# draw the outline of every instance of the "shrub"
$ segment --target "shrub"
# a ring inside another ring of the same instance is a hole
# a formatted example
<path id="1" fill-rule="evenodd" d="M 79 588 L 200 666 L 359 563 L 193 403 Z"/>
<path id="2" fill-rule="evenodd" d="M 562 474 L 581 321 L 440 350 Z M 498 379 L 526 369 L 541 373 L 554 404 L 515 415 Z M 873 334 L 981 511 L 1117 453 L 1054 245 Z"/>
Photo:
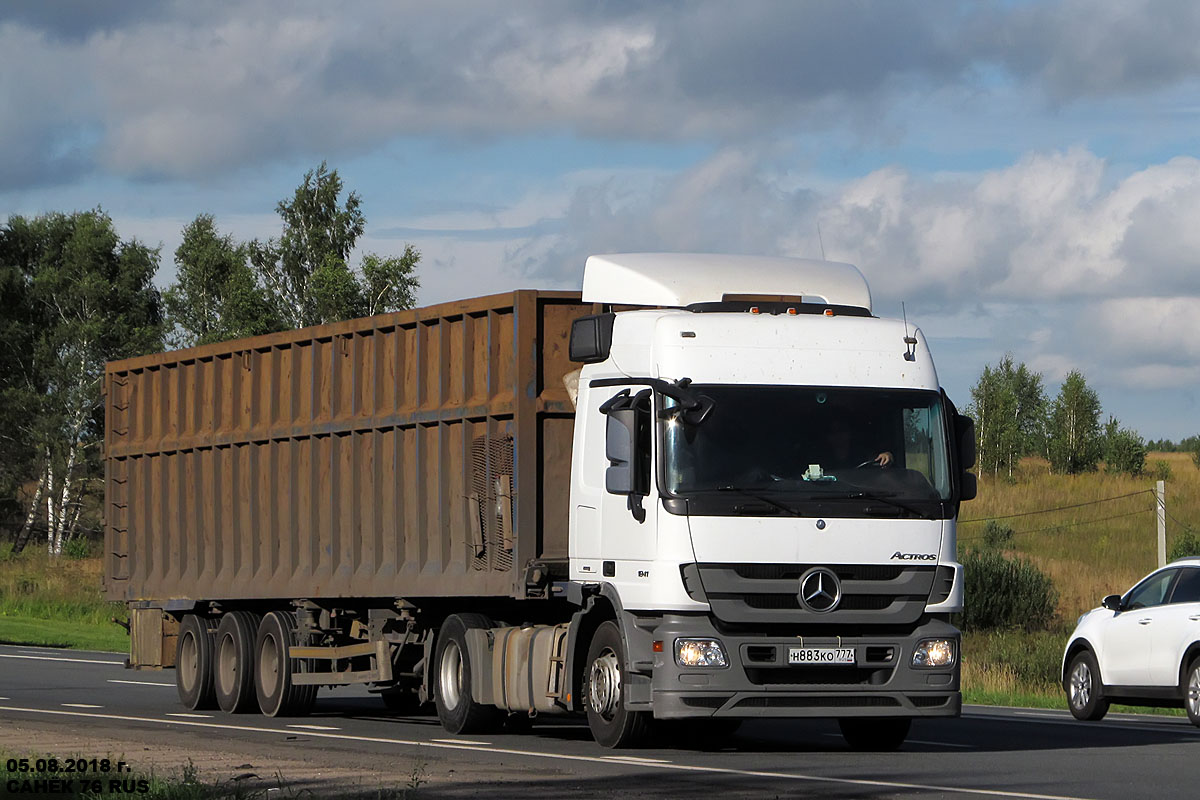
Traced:
<path id="1" fill-rule="evenodd" d="M 1106 436 L 1104 457 L 1106 461 L 1106 470 L 1111 473 L 1122 473 L 1137 477 L 1144 472 L 1146 457 L 1146 448 L 1142 437 L 1134 431 L 1124 428 L 1116 429 L 1116 420 L 1110 420 L 1110 430 Z"/>
<path id="2" fill-rule="evenodd" d="M 1032 564 L 1020 558 L 1009 558 L 994 550 L 966 551 L 961 559 L 965 570 L 965 596 L 962 622 L 964 630 L 1022 629 L 1028 631 L 1046 629 L 1053 620 L 1057 608 L 1058 594 L 1050 579 Z"/>
<path id="3" fill-rule="evenodd" d="M 92 553 L 92 549 L 91 544 L 87 538 L 83 536 L 77 536 L 64 543 L 62 550 L 62 555 L 68 559 L 79 560 L 91 557 Z"/>
<path id="4" fill-rule="evenodd" d="M 1155 460 L 1150 466 L 1148 471 L 1153 479 L 1166 481 L 1173 479 L 1173 474 L 1170 464 L 1164 460 Z"/>
<path id="5" fill-rule="evenodd" d="M 1190 527 L 1184 529 L 1174 537 L 1168 557 L 1169 561 L 1190 556 L 1200 556 L 1200 537 Z"/>
<path id="6" fill-rule="evenodd" d="M 989 520 L 986 524 L 984 529 L 983 540 L 986 547 L 993 549 L 1002 549 L 1011 543 L 1014 533 L 1012 528 L 995 520 Z"/>

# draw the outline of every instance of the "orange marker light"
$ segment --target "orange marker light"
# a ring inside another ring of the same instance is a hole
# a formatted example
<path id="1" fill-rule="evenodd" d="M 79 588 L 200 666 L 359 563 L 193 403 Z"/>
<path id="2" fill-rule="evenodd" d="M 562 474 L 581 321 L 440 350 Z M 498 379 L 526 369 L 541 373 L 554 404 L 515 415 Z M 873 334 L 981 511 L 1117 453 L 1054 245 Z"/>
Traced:
<path id="1" fill-rule="evenodd" d="M 760 310 L 758 306 L 751 306 L 749 310 L 749 313 L 754 314 L 759 314 Z"/>
<path id="2" fill-rule="evenodd" d="M 797 315 L 798 313 L 797 309 L 793 307 L 789 307 L 787 310 L 787 314 L 790 315 Z"/>
<path id="3" fill-rule="evenodd" d="M 654 641 L 652 645 L 652 652 L 659 653 L 663 652 L 663 641 Z"/>
<path id="4" fill-rule="evenodd" d="M 827 307 L 824 311 L 824 316 L 829 317 L 833 317 L 834 313 L 833 309 Z"/>

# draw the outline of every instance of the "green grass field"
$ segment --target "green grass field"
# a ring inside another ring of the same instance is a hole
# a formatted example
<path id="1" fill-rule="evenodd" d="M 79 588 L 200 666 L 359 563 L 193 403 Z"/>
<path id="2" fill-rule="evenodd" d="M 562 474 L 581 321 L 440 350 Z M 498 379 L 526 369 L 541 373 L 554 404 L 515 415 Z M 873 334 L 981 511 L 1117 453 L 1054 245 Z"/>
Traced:
<path id="1" fill-rule="evenodd" d="M 120 652 L 128 652 L 128 635 L 113 619 L 127 620 L 124 604 L 105 602 L 101 586 L 101 558 L 91 558 L 74 560 L 63 557 L 52 559 L 39 548 L 14 556 L 7 554 L 0 558 L 0 643 L 40 645 Z"/>

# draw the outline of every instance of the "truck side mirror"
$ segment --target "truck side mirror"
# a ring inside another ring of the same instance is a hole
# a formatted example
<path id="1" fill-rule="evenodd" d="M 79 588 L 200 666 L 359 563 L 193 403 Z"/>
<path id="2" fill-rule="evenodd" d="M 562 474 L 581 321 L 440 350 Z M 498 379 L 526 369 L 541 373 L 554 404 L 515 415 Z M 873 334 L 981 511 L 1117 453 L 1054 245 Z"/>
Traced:
<path id="1" fill-rule="evenodd" d="M 600 412 L 606 415 L 606 457 L 610 464 L 605 473 L 605 487 L 607 492 L 628 497 L 628 508 L 638 522 L 644 522 L 646 514 L 640 499 L 649 494 L 650 468 L 650 389 L 631 396 L 626 389 L 601 405 Z"/>
<path id="2" fill-rule="evenodd" d="M 636 411 L 633 407 L 609 410 L 607 417 L 606 440 L 606 456 L 610 464 L 605 473 L 605 490 L 611 494 L 628 495 L 635 492 L 635 457 Z"/>
<path id="3" fill-rule="evenodd" d="M 609 357 L 612 342 L 615 317 L 614 313 L 583 316 L 573 321 L 569 341 L 569 359 L 574 362 L 593 363 L 604 361 Z"/>
<path id="4" fill-rule="evenodd" d="M 962 472 L 960 479 L 960 492 L 959 501 L 965 501 L 975 499 L 977 495 L 977 476 L 969 472 Z"/>
<path id="5" fill-rule="evenodd" d="M 977 456 L 976 449 L 975 424 L 973 419 L 964 415 L 956 414 L 954 420 L 954 426 L 960 458 L 960 468 L 964 471 L 968 470 L 975 465 Z"/>

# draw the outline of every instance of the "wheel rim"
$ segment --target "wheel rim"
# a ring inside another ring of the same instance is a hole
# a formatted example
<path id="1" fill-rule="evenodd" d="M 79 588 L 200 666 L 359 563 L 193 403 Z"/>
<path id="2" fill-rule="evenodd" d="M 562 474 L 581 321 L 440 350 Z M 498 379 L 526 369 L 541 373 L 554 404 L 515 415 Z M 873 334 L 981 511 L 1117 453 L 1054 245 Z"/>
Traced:
<path id="1" fill-rule="evenodd" d="M 1191 714 L 1195 718 L 1200 718 L 1200 667 L 1196 667 L 1191 670 L 1188 685 L 1188 708 Z"/>
<path id="2" fill-rule="evenodd" d="M 592 663 L 589 673 L 589 703 L 593 711 L 606 720 L 611 720 L 620 708 L 621 693 L 619 663 L 615 652 L 610 648 L 605 648 Z"/>
<path id="3" fill-rule="evenodd" d="M 185 691 L 191 692 L 196 684 L 199 663 L 197 643 L 194 636 L 189 631 L 184 633 L 180 648 L 179 678 L 180 684 Z"/>
<path id="4" fill-rule="evenodd" d="M 258 671 L 260 684 L 264 690 L 273 695 L 276 691 L 280 670 L 280 654 L 275 637 L 267 634 L 264 638 L 258 654 Z"/>
<path id="5" fill-rule="evenodd" d="M 443 651 L 439 673 L 439 690 L 444 706 L 448 709 L 454 709 L 458 707 L 462 694 L 463 672 L 463 662 L 461 650 L 456 642 L 450 640 Z"/>
<path id="6" fill-rule="evenodd" d="M 226 694 L 231 694 L 236 684 L 237 674 L 237 658 L 236 647 L 232 635 L 227 634 L 221 638 L 218 646 L 217 673 L 217 679 L 222 692 Z"/>
<path id="7" fill-rule="evenodd" d="M 1073 708 L 1079 709 L 1084 707 L 1090 702 L 1092 691 L 1092 679 L 1089 667 L 1086 663 L 1080 662 L 1074 668 L 1071 674 L 1069 694 L 1069 700 Z"/>

